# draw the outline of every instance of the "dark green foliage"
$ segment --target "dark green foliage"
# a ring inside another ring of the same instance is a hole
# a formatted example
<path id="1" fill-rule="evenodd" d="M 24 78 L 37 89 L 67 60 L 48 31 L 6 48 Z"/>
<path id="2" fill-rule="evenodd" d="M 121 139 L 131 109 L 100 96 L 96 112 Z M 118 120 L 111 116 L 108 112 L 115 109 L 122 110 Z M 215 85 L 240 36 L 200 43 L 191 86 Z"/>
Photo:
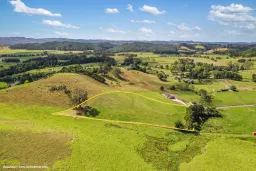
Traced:
<path id="1" fill-rule="evenodd" d="M 115 65 L 115 60 L 112 58 L 103 55 L 98 57 L 93 57 L 87 58 L 87 56 L 85 55 L 77 55 L 70 54 L 66 55 L 49 55 L 48 57 L 44 58 L 36 58 L 25 61 L 23 63 L 12 66 L 11 66 L 7 69 L 1 70 L 0 73 L 0 78 L 6 76 L 22 73 L 33 69 L 38 69 L 47 67 L 64 66 L 74 64 L 83 64 L 97 62 L 104 62 L 108 65 Z"/>
<path id="2" fill-rule="evenodd" d="M 15 49 L 19 49 L 38 50 L 55 50 L 72 51 L 76 51 L 95 50 L 104 50 L 109 49 L 114 47 L 115 45 L 106 42 L 98 43 L 89 43 L 71 42 L 46 42 L 48 43 L 36 44 L 38 43 L 28 44 L 17 44 L 10 47 L 10 48 Z"/>
<path id="3" fill-rule="evenodd" d="M 200 89 L 198 92 L 199 97 L 200 95 L 200 100 L 201 104 L 210 104 L 212 102 L 213 98 L 213 96 L 209 95 L 207 91 L 203 89 Z"/>
<path id="4" fill-rule="evenodd" d="M 173 45 L 163 44 L 157 44 L 141 42 L 136 42 L 132 43 L 126 43 L 119 46 L 116 46 L 109 50 L 109 51 L 114 52 L 151 52 L 161 54 L 177 54 L 178 52 L 177 46 Z"/>
<path id="5" fill-rule="evenodd" d="M 164 87 L 162 85 L 160 88 L 161 91 L 164 91 Z"/>
<path id="6" fill-rule="evenodd" d="M 36 74 L 29 73 L 25 73 L 23 74 L 15 75 L 11 76 L 7 76 L 0 78 L 0 82 L 4 82 L 11 83 L 17 82 L 19 84 L 23 84 L 27 79 L 30 82 L 36 81 L 40 79 L 49 77 L 53 75 L 52 73 L 34 73 Z"/>
<path id="7" fill-rule="evenodd" d="M 256 74 L 253 74 L 252 77 L 253 82 L 256 82 Z"/>
<path id="8" fill-rule="evenodd" d="M 157 76 L 161 81 L 166 81 L 167 79 L 167 75 L 163 72 L 162 71 L 158 73 Z"/>
<path id="9" fill-rule="evenodd" d="M 6 63 L 10 62 L 13 62 L 20 63 L 20 59 L 16 58 L 6 58 L 1 60 L 4 62 L 8 62 Z"/>
<path id="10" fill-rule="evenodd" d="M 80 65 L 76 65 L 76 66 L 63 67 L 60 71 L 61 72 L 70 72 L 74 73 L 83 74 L 88 76 L 102 83 L 106 83 L 104 82 L 106 81 L 104 77 L 98 74 L 103 73 L 102 68 L 94 68 L 92 71 L 88 69 L 88 70 L 84 68 Z M 105 70 L 104 73 L 105 74 L 107 74 L 109 70 Z"/>
<path id="11" fill-rule="evenodd" d="M 188 91 L 194 92 L 195 88 L 193 85 L 182 82 L 181 82 L 179 83 L 178 83 L 171 85 L 169 89 L 171 90 L 175 90 Z"/>
<path id="12" fill-rule="evenodd" d="M 80 106 L 82 105 L 79 106 L 73 109 L 76 110 L 78 113 L 78 115 L 83 115 L 87 117 L 94 117 L 98 116 L 100 112 L 96 109 L 89 106 Z"/>
<path id="13" fill-rule="evenodd" d="M 184 124 L 179 120 L 175 122 L 175 126 L 176 128 L 180 128 L 180 129 L 184 128 Z"/>
<path id="14" fill-rule="evenodd" d="M 213 74 L 214 78 L 217 79 L 229 79 L 233 80 L 240 81 L 243 79 L 242 76 L 235 72 L 229 71 L 215 71 Z"/>
<path id="15" fill-rule="evenodd" d="M 230 90 L 235 91 L 237 91 L 237 87 L 235 85 L 231 85 L 233 86 L 230 86 Z"/>
<path id="16" fill-rule="evenodd" d="M 217 109 L 213 107 L 204 107 L 203 105 L 195 104 L 197 105 L 193 105 L 188 108 L 187 107 L 186 116 L 184 118 L 186 122 L 186 125 L 188 129 L 193 129 L 200 130 L 201 128 L 201 124 L 202 124 L 210 118 L 213 117 L 221 117 L 221 115 Z"/>

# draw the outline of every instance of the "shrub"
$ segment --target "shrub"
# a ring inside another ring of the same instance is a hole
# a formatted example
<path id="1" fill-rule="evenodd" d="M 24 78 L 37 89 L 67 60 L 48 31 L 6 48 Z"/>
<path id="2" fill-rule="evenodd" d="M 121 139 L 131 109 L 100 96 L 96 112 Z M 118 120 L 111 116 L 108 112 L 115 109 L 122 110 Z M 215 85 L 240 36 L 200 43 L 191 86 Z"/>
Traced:
<path id="1" fill-rule="evenodd" d="M 164 91 L 164 87 L 162 85 L 160 88 L 161 91 Z"/>
<path id="2" fill-rule="evenodd" d="M 230 90 L 235 91 L 237 91 L 237 89 L 235 85 L 231 85 L 233 86 L 230 86 Z"/>
<path id="3" fill-rule="evenodd" d="M 184 128 L 184 127 L 183 123 L 179 120 L 178 119 L 175 123 L 175 127 L 178 128 Z"/>

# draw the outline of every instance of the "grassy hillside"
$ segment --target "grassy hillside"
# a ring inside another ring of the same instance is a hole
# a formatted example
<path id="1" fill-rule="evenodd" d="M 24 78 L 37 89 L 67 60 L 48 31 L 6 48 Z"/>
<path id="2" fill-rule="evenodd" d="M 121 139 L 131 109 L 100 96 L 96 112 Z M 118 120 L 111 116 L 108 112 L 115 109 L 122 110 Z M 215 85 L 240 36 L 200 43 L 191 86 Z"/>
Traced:
<path id="1" fill-rule="evenodd" d="M 183 120 L 185 113 L 185 107 L 181 106 L 172 106 L 176 105 L 170 101 L 169 103 L 163 103 L 155 101 L 133 94 L 117 93 L 112 93 L 114 94 L 103 95 L 94 99 L 90 100 L 87 104 L 95 108 L 101 112 L 97 118 L 125 121 L 131 121 L 140 122 L 163 125 L 174 126 L 174 122 L 178 120 Z"/>
<path id="2" fill-rule="evenodd" d="M 49 78 L 41 80 L 28 84 L 22 85 L 8 89 L 0 91 L 0 102 L 15 104 L 39 105 L 44 106 L 53 106 L 58 107 L 65 108 L 69 107 L 73 105 L 67 95 L 62 92 L 50 92 L 49 90 L 52 86 L 65 85 L 71 90 L 74 89 L 82 89 L 88 91 L 89 97 L 97 94 L 109 89 L 105 84 L 102 84 L 89 77 L 81 75 L 75 74 L 57 74 Z"/>
<path id="3" fill-rule="evenodd" d="M 143 126 L 135 126 L 123 124 L 106 123 L 101 121 L 85 120 L 68 117 L 51 115 L 52 112 L 58 111 L 61 109 L 50 107 L 31 106 L 17 105 L 9 105 L 0 103 L 0 123 L 1 137 L 10 137 L 1 142 L 7 151 L 1 152 L 0 160 L 0 164 L 22 164 L 20 163 L 45 165 L 51 168 L 51 170 L 103 170 L 139 170 L 177 170 L 182 162 L 180 170 L 186 170 L 189 166 L 191 171 L 198 170 L 196 166 L 198 162 L 204 162 L 200 167 L 213 170 L 219 167 L 225 160 L 231 170 L 239 168 L 249 170 L 254 167 L 254 163 L 250 162 L 253 158 L 255 152 L 253 145 L 256 141 L 252 139 L 238 140 L 239 136 L 234 137 L 230 136 L 223 139 L 221 135 L 211 135 L 205 134 L 201 135 L 185 134 L 170 130 Z M 21 144 L 29 144 L 30 150 L 26 150 L 28 147 Z M 241 160 L 241 162 L 234 162 L 235 158 Z M 23 153 L 16 153 L 18 148 Z M 239 153 L 239 156 L 235 157 L 235 153 Z M 11 137 L 7 135 L 15 135 L 15 137 Z M 15 147 L 12 145 L 15 139 Z M 225 149 L 225 153 L 220 152 Z M 244 159 L 238 157 L 242 155 Z M 36 155 L 36 161 L 33 159 Z M 185 163 L 189 163 L 188 167 Z M 50 152 L 53 155 L 49 156 Z"/>

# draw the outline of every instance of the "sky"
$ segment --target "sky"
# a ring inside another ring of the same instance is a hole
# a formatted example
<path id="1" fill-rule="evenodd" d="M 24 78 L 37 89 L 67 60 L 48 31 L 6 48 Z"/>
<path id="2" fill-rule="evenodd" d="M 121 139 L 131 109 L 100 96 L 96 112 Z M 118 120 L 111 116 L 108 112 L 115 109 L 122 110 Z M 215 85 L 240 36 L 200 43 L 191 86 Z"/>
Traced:
<path id="1" fill-rule="evenodd" d="M 42 38 L 58 38 L 91 39 L 128 40 L 187 40 L 213 42 L 256 42 L 256 0 L 164 0 L 0 0 L 0 37 L 19 37 Z"/>

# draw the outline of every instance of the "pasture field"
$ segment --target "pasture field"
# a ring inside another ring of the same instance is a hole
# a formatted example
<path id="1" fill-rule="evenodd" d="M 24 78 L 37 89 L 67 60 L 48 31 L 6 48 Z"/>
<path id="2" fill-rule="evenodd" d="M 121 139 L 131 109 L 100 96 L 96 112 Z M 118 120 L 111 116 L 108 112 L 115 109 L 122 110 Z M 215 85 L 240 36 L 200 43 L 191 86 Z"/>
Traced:
<path id="1" fill-rule="evenodd" d="M 172 101 L 163 103 L 145 98 L 134 94 L 118 93 L 112 93 L 114 94 L 103 95 L 88 101 L 88 105 L 93 107 L 100 111 L 100 115 L 96 118 L 115 120 L 126 121 L 141 122 L 153 124 L 163 125 L 170 126 L 174 126 L 174 122 L 178 120 L 183 120 L 185 113 L 185 107 L 181 105 L 182 106 L 176 106 Z"/>
<path id="2" fill-rule="evenodd" d="M 52 170 L 103 170 L 173 170 L 178 169 L 181 163 L 180 171 L 186 170 L 187 165 L 193 169 L 190 170 L 197 170 L 194 165 L 195 162 L 200 162 L 197 157 L 206 156 L 204 165 L 201 166 L 212 170 L 224 162 L 218 158 L 223 158 L 230 169 L 236 169 L 237 167 L 250 169 L 254 167 L 254 163 L 250 162 L 245 166 L 247 160 L 251 160 L 255 153 L 254 142 L 254 138 L 247 142 L 247 139 L 239 140 L 240 136 L 231 136 L 227 137 L 219 135 L 204 134 L 200 135 L 185 134 L 171 130 L 144 126 L 137 126 L 124 124 L 108 123 L 100 121 L 87 120 L 61 116 L 52 115 L 51 113 L 61 110 L 61 108 L 17 105 L 11 105 L 0 103 L 0 127 L 1 137 L 10 137 L 0 142 L 8 151 L 1 152 L 0 165 L 21 164 L 31 164 L 46 165 Z M 241 162 L 234 162 L 235 158 L 230 157 L 239 152 L 245 158 Z M 218 153 L 218 157 L 214 156 L 213 151 L 223 150 L 224 147 L 225 153 Z M 30 150 L 25 150 L 28 148 L 23 144 L 29 144 Z M 20 145 L 14 147 L 13 141 Z M 51 156 L 48 155 L 54 151 L 56 153 Z M 231 148 L 226 146 L 232 142 Z M 16 153 L 18 147 L 21 153 Z M 211 160 L 207 159 L 213 155 Z M 36 156 L 36 161 L 32 157 Z M 227 154 L 230 154 L 227 159 Z"/>
<path id="3" fill-rule="evenodd" d="M 250 107 L 242 108 L 244 107 L 241 107 L 237 108 L 233 108 L 220 110 L 223 116 L 222 118 L 217 118 L 211 119 L 206 122 L 204 126 L 203 132 L 209 132 L 226 133 L 245 134 L 249 135 L 256 130 L 256 126 L 255 122 L 256 118 L 256 107 Z"/>
<path id="4" fill-rule="evenodd" d="M 244 170 L 252 171 L 255 170 L 256 166 L 255 161 L 254 163 L 256 152 L 255 143 L 248 141 L 241 140 L 237 139 L 231 139 L 221 138 L 210 142 L 206 145 L 204 153 L 195 157 L 191 162 L 185 164 L 181 164 L 180 169 L 183 170 L 197 170 L 204 171 L 227 170 L 231 170 L 235 171 Z M 217 159 L 218 161 L 215 165 L 211 165 L 212 162 Z M 224 154 L 222 155 L 219 154 Z"/>

